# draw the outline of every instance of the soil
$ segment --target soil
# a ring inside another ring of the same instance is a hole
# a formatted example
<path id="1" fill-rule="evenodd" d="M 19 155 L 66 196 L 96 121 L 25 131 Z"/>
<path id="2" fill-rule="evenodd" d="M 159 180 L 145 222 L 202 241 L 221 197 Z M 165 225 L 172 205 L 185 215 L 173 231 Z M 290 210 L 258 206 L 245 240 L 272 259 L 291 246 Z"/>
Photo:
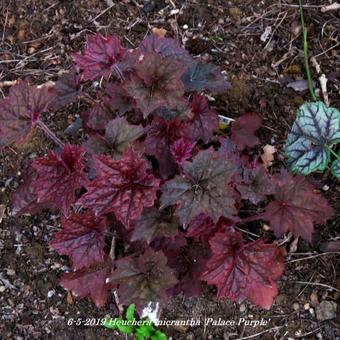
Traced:
<path id="1" fill-rule="evenodd" d="M 283 146 L 299 105 L 311 99 L 308 91 L 296 92 L 286 84 L 305 77 L 299 12 L 295 1 L 211 0 L 75 0 L 2 0 L 0 7 L 0 90 L 4 96 L 8 91 L 7 82 L 25 78 L 36 84 L 55 79 L 60 71 L 68 68 L 72 62 L 68 52 L 83 48 L 86 34 L 98 31 L 106 35 L 117 34 L 127 47 L 133 47 L 154 27 L 167 29 L 168 35 L 178 38 L 192 54 L 217 64 L 226 72 L 234 87 L 224 95 L 215 96 L 211 104 L 221 114 L 234 118 L 247 110 L 261 113 L 264 126 L 259 133 L 262 145 L 271 144 L 277 148 L 274 167 L 285 165 Z M 320 320 L 316 315 L 323 301 L 340 302 L 340 253 L 320 253 L 321 243 L 340 238 L 340 185 L 327 171 L 310 176 L 318 188 L 329 200 L 337 214 L 326 226 L 317 226 L 311 244 L 299 239 L 296 250 L 292 238 L 280 239 L 290 253 L 285 273 L 279 282 L 279 294 L 271 310 L 264 311 L 246 302 L 240 305 L 224 300 L 216 301 L 213 288 L 206 288 L 203 297 L 190 299 L 180 296 L 171 300 L 162 313 L 162 319 L 177 320 L 210 318 L 236 321 L 234 326 L 224 326 L 162 327 L 163 332 L 175 339 L 340 339 L 340 322 L 339 307 L 332 319 Z M 48 243 L 53 232 L 59 228 L 59 216 L 49 213 L 43 213 L 35 216 L 12 218 L 6 209 L 0 228 L 0 303 L 1 309 L 0 338 L 7 339 L 86 339 L 127 338 L 103 327 L 67 326 L 68 319 L 105 318 L 116 311 L 112 300 L 105 308 L 98 309 L 88 300 L 72 301 L 58 284 L 58 277 L 70 267 L 68 261 L 48 248 Z M 323 72 L 328 78 L 328 95 L 332 106 L 340 108 L 339 83 L 339 11 L 321 12 L 321 5 L 329 5 L 329 1 L 305 1 L 305 19 L 307 24 L 310 55 L 315 57 Z M 0 204 L 8 205 L 9 196 L 18 185 L 26 161 L 44 153 L 54 146 L 38 131 L 29 144 L 18 148 L 8 148 L 1 152 L 0 179 Z M 46 122 L 62 139 L 64 130 L 86 104 L 81 102 L 65 110 L 46 117 Z M 242 320 L 264 320 L 266 324 L 254 327 L 245 325 Z M 268 26 L 272 30 L 265 42 L 260 39 Z M 319 88 L 315 67 L 311 66 L 315 84 Z"/>

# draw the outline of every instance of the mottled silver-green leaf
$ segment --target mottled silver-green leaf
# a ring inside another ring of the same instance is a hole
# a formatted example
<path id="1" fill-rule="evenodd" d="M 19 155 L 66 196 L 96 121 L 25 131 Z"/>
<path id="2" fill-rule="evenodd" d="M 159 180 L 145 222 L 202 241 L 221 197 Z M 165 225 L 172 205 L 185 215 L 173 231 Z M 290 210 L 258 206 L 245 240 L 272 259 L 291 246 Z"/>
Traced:
<path id="1" fill-rule="evenodd" d="M 337 178 L 340 178 L 340 159 L 338 159 L 334 161 L 331 166 L 331 171 L 333 175 Z"/>
<path id="2" fill-rule="evenodd" d="M 289 133 L 285 147 L 285 151 L 288 158 L 289 165 L 292 171 L 306 175 L 318 170 L 324 170 L 327 166 L 330 160 L 330 152 L 328 148 L 340 141 L 340 112 L 335 108 L 327 107 L 323 102 L 319 101 L 318 102 L 306 103 L 301 106 L 298 111 L 297 116 L 290 133 Z"/>

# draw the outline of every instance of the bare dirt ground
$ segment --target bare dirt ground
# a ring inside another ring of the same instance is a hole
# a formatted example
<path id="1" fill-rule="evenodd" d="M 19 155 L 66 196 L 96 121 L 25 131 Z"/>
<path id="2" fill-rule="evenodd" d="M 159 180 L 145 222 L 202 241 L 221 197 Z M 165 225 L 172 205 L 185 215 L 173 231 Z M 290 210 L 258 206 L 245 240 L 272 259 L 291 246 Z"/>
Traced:
<path id="1" fill-rule="evenodd" d="M 304 77 L 301 29 L 299 22 L 299 11 L 295 0 L 270 1 L 236 0 L 121 0 L 2 0 L 0 6 L 0 90 L 5 96 L 12 81 L 25 78 L 35 83 L 54 80 L 60 70 L 67 69 L 72 62 L 67 52 L 82 49 L 87 33 L 98 31 L 106 35 L 115 34 L 121 37 L 126 47 L 134 47 L 153 27 L 166 28 L 168 35 L 178 38 L 192 54 L 218 64 L 228 75 L 234 87 L 226 94 L 216 97 L 212 105 L 220 113 L 234 118 L 246 111 L 256 111 L 262 115 L 265 127 L 260 130 L 261 143 L 274 145 L 277 149 L 275 166 L 284 165 L 283 145 L 299 105 L 310 98 L 308 91 L 296 91 L 286 85 Z M 161 329 L 175 339 L 340 339 L 339 303 L 337 313 L 330 319 L 324 320 L 330 302 L 340 302 L 340 253 L 321 253 L 321 243 L 340 238 L 340 184 L 327 172 L 311 176 L 317 186 L 329 200 L 338 215 L 325 226 L 317 226 L 311 245 L 300 239 L 296 250 L 292 239 L 281 239 L 290 252 L 286 271 L 279 284 L 280 292 L 271 310 L 264 311 L 247 303 L 237 305 L 228 301 L 215 301 L 213 289 L 206 289 L 204 296 L 198 299 L 176 298 L 163 311 L 162 319 L 200 319 L 209 318 L 231 320 L 267 320 L 267 325 L 254 327 L 242 324 L 231 327 L 170 327 Z M 101 327 L 67 326 L 68 318 L 102 318 L 114 312 L 113 300 L 106 308 L 97 309 L 87 300 L 70 303 L 65 292 L 58 284 L 58 277 L 68 268 L 69 262 L 47 248 L 51 235 L 59 226 L 59 217 L 48 213 L 30 217 L 12 218 L 6 210 L 1 222 L 0 237 L 0 338 L 7 339 L 87 339 L 126 338 Z M 339 83 L 339 11 L 322 12 L 321 7 L 330 1 L 305 1 L 305 18 L 308 26 L 310 55 L 314 56 L 322 71 L 328 78 L 328 94 L 332 106 L 340 108 Z M 53 146 L 38 132 L 29 145 L 20 149 L 8 148 L 0 153 L 0 204 L 7 206 L 9 195 L 17 187 L 26 158 L 35 158 Z M 46 117 L 46 122 L 62 139 L 64 130 L 75 118 L 76 112 L 86 108 L 86 103 L 80 102 L 66 110 Z M 316 71 L 312 65 L 313 78 L 318 86 Z"/>

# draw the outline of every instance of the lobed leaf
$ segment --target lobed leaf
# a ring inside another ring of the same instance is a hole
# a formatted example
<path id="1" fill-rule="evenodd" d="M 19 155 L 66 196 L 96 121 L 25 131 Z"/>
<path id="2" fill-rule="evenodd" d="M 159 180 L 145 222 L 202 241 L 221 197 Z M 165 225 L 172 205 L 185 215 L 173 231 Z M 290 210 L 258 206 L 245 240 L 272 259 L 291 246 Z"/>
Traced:
<path id="1" fill-rule="evenodd" d="M 181 138 L 177 140 L 170 146 L 170 151 L 173 158 L 176 162 L 177 164 L 181 165 L 190 158 L 191 158 L 193 150 L 195 146 L 195 144 L 185 140 L 184 138 Z"/>
<path id="2" fill-rule="evenodd" d="M 151 34 L 142 41 L 139 48 L 142 54 L 146 55 L 151 52 L 155 52 L 161 56 L 177 60 L 182 64 L 186 66 L 190 65 L 193 60 L 189 53 L 183 48 L 182 48 L 177 40 L 170 38 L 160 37 L 155 34 Z"/>
<path id="3" fill-rule="evenodd" d="M 256 130 L 257 130 L 261 127 L 262 121 L 261 117 L 255 113 L 248 113 L 236 119 L 232 126 L 231 133 L 232 131 L 231 138 L 232 142 L 241 150 L 248 146 L 251 148 L 255 146 L 261 142 L 255 134 Z"/>
<path id="4" fill-rule="evenodd" d="M 71 54 L 78 68 L 83 71 L 82 75 L 85 80 L 93 80 L 100 77 L 109 78 L 111 74 L 117 70 L 119 61 L 123 59 L 126 54 L 126 49 L 122 47 L 119 39 L 115 36 L 110 36 L 106 38 L 99 33 L 93 35 L 89 35 L 86 37 L 87 45 L 85 52 L 83 54 L 79 53 L 73 53 Z"/>
<path id="5" fill-rule="evenodd" d="M 273 194 L 274 188 L 274 184 L 264 166 L 257 162 L 252 162 L 251 167 L 243 167 L 242 178 L 242 182 L 236 185 L 237 189 L 240 193 L 242 198 L 248 200 L 255 205 L 266 199 L 266 195 Z"/>
<path id="6" fill-rule="evenodd" d="M 59 155 L 52 151 L 49 151 L 48 155 L 37 159 L 33 162 L 32 167 L 37 171 L 37 178 L 34 185 L 37 196 L 37 202 L 50 204 L 61 211 L 65 215 L 67 215 L 71 205 L 76 201 L 76 190 L 81 188 L 87 184 L 87 176 L 84 170 L 85 166 L 84 159 L 85 150 L 83 148 L 70 144 L 66 144 Z"/>
<path id="7" fill-rule="evenodd" d="M 197 141 L 201 139 L 204 143 L 208 143 L 211 139 L 215 130 L 217 130 L 218 126 L 218 117 L 217 113 L 213 110 L 209 108 L 208 102 L 206 97 L 202 94 L 195 94 L 192 100 L 191 105 L 193 116 L 191 120 L 190 119 L 192 134 L 192 139 Z"/>
<path id="8" fill-rule="evenodd" d="M 19 145 L 25 142 L 31 134 L 34 127 L 40 115 L 47 110 L 53 98 L 53 91 L 46 86 L 34 86 L 30 85 L 25 81 L 20 81 L 19 83 L 11 88 L 8 96 L 0 102 L 0 149 L 14 143 Z"/>
<path id="9" fill-rule="evenodd" d="M 131 241 L 145 240 L 149 245 L 156 237 L 174 237 L 178 234 L 179 230 L 179 222 L 177 218 L 172 215 L 169 211 L 165 210 L 161 211 L 155 207 L 153 207 L 145 210 L 141 218 L 137 220 L 134 224 L 134 230 L 131 237 Z"/>
<path id="10" fill-rule="evenodd" d="M 192 219 L 201 213 L 209 215 L 215 223 L 222 216 L 232 218 L 237 212 L 234 205 L 233 192 L 232 188 L 227 186 L 233 173 L 233 166 L 226 160 L 210 149 L 198 153 L 190 164 L 188 161 L 184 166 L 184 172 L 183 176 L 177 176 L 173 179 L 165 183 L 161 188 L 162 193 L 161 200 L 161 208 L 176 204 L 176 212 L 185 228 Z"/>
<path id="11" fill-rule="evenodd" d="M 20 215 L 40 213 L 39 212 L 44 209 L 52 209 L 51 204 L 47 203 L 37 203 L 37 196 L 34 184 L 37 176 L 34 170 L 30 166 L 26 171 L 23 176 L 23 181 L 16 190 L 16 191 L 11 194 L 10 199 L 10 207 L 12 215 L 16 216 Z"/>
<path id="12" fill-rule="evenodd" d="M 224 232 L 217 233 L 209 242 L 211 247 L 212 255 L 211 259 L 207 263 L 207 269 L 201 278 L 211 284 L 216 285 L 218 290 L 217 294 L 218 298 L 228 298 L 239 303 L 247 299 L 260 306 L 265 309 L 269 309 L 273 303 L 274 299 L 277 294 L 277 286 L 275 281 L 279 279 L 284 270 L 284 258 L 280 249 L 270 244 L 265 244 L 262 239 L 245 244 L 241 233 L 231 228 Z"/>
<path id="13" fill-rule="evenodd" d="M 96 217 L 91 210 L 88 210 L 83 214 L 72 213 L 69 218 L 61 217 L 61 221 L 62 229 L 56 233 L 50 244 L 51 247 L 61 255 L 67 255 L 71 257 L 73 270 L 78 270 L 85 267 L 89 267 L 97 263 L 103 262 L 105 258 L 104 245 L 104 234 L 106 230 L 106 220 L 102 217 Z"/>
<path id="14" fill-rule="evenodd" d="M 107 83 L 105 86 L 105 93 L 106 97 L 104 97 L 104 101 L 106 104 L 111 110 L 118 111 L 119 114 L 122 115 L 132 110 L 134 106 L 133 99 L 127 92 L 121 84 L 113 83 Z"/>
<path id="15" fill-rule="evenodd" d="M 124 117 L 120 117 L 115 119 L 108 122 L 105 129 L 105 134 L 103 137 L 101 134 L 97 133 L 90 134 L 88 140 L 85 144 L 85 147 L 90 151 L 94 153 L 101 154 L 103 153 L 110 154 L 116 159 L 118 158 L 127 150 L 131 143 L 143 135 L 144 131 L 142 127 L 134 125 L 130 125 Z"/>
<path id="16" fill-rule="evenodd" d="M 311 239 L 315 223 L 325 224 L 328 219 L 332 217 L 333 213 L 333 209 L 329 205 L 327 200 L 322 197 L 320 193 L 315 192 L 315 187 L 303 176 L 294 176 L 283 169 L 280 174 L 275 176 L 274 200 L 267 206 L 264 213 L 258 215 L 254 219 L 262 219 L 270 222 L 270 225 L 277 237 L 281 236 L 285 232 L 291 231 L 295 237 L 301 237 L 307 241 L 311 241 Z"/>
<path id="17" fill-rule="evenodd" d="M 290 168 L 294 172 L 306 175 L 318 170 L 325 170 L 330 160 L 330 153 L 329 148 L 334 144 L 340 142 L 340 114 L 337 109 L 326 106 L 322 101 L 317 102 L 305 103 L 299 108 L 296 119 L 286 141 L 285 150 Z"/>
<path id="18" fill-rule="evenodd" d="M 128 94 L 135 100 L 137 106 L 142 112 L 145 118 L 153 111 L 164 106 L 169 108 L 173 108 L 177 106 L 179 102 L 183 101 L 184 88 L 180 79 L 184 71 L 182 65 L 174 59 L 162 57 L 158 54 L 154 52 L 147 53 L 141 62 L 135 66 L 135 71 L 123 85 Z"/>
<path id="19" fill-rule="evenodd" d="M 81 93 L 80 88 L 80 78 L 77 74 L 75 68 L 72 69 L 62 74 L 55 84 L 53 89 L 54 93 L 54 98 L 50 105 L 51 110 L 54 111 L 58 110 L 61 108 L 66 106 L 71 103 L 79 97 Z"/>
<path id="20" fill-rule="evenodd" d="M 160 117 L 155 117 L 150 126 L 146 127 L 146 138 L 144 142 L 146 154 L 155 156 L 159 163 L 160 169 L 160 174 L 163 178 L 167 178 L 172 175 L 173 175 L 177 167 L 171 152 L 171 145 L 182 137 L 188 137 L 190 134 L 189 126 L 184 122 L 177 119 L 173 119 L 168 121 Z"/>
<path id="21" fill-rule="evenodd" d="M 190 65 L 186 70 L 182 78 L 186 91 L 195 91 L 199 92 L 205 90 L 217 94 L 226 92 L 231 86 L 231 85 L 223 76 L 219 67 L 212 64 L 208 64 L 206 63 L 193 61 Z"/>
<path id="22" fill-rule="evenodd" d="M 139 311 L 150 302 L 163 302 L 166 298 L 166 290 L 176 284 L 177 281 L 171 269 L 166 265 L 167 259 L 161 251 L 155 252 L 148 248 L 141 256 L 130 256 L 119 259 L 115 263 L 116 268 L 110 278 L 110 282 L 118 285 L 118 294 L 120 302 L 127 305 L 131 303 L 134 303 Z"/>
<path id="23" fill-rule="evenodd" d="M 69 273 L 64 274 L 61 279 L 60 284 L 67 290 L 72 292 L 75 297 L 79 298 L 83 298 L 88 297 L 94 302 L 97 307 L 102 307 L 106 304 L 108 296 L 109 291 L 113 286 L 108 282 L 108 278 L 110 275 L 112 267 L 112 263 L 110 259 L 102 263 L 95 265 L 90 268 L 86 268 L 76 271 Z"/>
<path id="24" fill-rule="evenodd" d="M 79 199 L 78 204 L 88 209 L 93 209 L 97 215 L 113 212 L 118 220 L 128 227 L 131 221 L 139 218 L 144 208 L 152 206 L 156 198 L 156 194 L 160 181 L 152 175 L 147 173 L 147 163 L 134 151 L 130 148 L 124 154 L 121 159 L 115 161 L 107 156 L 93 156 L 96 173 L 96 178 L 86 186 L 87 192 Z"/>

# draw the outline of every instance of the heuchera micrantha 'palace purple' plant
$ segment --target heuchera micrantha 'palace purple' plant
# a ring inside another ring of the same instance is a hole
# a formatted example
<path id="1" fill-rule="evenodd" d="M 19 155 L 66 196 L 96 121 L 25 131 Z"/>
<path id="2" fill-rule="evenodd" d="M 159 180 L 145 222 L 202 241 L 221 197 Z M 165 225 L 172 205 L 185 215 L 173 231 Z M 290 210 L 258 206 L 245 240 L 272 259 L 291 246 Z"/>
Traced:
<path id="1" fill-rule="evenodd" d="M 61 215 L 61 229 L 53 237 L 50 246 L 60 254 L 70 256 L 72 272 L 64 274 L 60 284 L 78 298 L 89 297 L 99 307 L 104 305 L 115 289 L 120 304 L 127 305 L 134 303 L 140 311 L 151 302 L 164 303 L 168 296 L 180 293 L 190 296 L 199 296 L 205 283 L 216 285 L 218 298 L 227 298 L 239 302 L 247 299 L 264 308 L 270 308 L 277 293 L 277 282 L 284 270 L 284 251 L 274 243 L 268 245 L 263 238 L 247 241 L 236 226 L 256 220 L 267 221 L 277 238 L 287 232 L 310 241 L 315 223 L 324 223 L 333 213 L 328 203 L 305 177 L 292 175 L 284 170 L 269 172 L 256 156 L 250 157 L 248 151 L 260 142 L 255 133 L 261 125 L 261 117 L 254 113 L 243 114 L 233 125 L 230 138 L 218 133 L 218 115 L 210 106 L 204 92 L 216 94 L 225 92 L 230 86 L 216 66 L 193 58 L 173 39 L 150 34 L 135 50 L 126 50 L 116 36 L 106 38 L 98 34 L 88 36 L 85 52 L 72 54 L 76 67 L 63 74 L 53 86 L 34 86 L 23 80 L 12 88 L 0 106 L 0 148 L 27 141 L 35 128 L 39 127 L 56 143 L 57 149 L 34 160 L 25 174 L 22 183 L 11 198 L 11 210 L 14 215 L 37 213 L 43 209 L 59 210 Z M 85 112 L 81 112 L 82 127 L 86 137 L 81 146 L 60 141 L 43 121 L 45 113 L 58 110 L 81 98 L 91 102 L 92 106 Z M 260 203 L 263 208 L 256 216 L 241 216 L 241 206 Z M 85 89 L 86 82 L 99 81 L 95 98 Z"/>

